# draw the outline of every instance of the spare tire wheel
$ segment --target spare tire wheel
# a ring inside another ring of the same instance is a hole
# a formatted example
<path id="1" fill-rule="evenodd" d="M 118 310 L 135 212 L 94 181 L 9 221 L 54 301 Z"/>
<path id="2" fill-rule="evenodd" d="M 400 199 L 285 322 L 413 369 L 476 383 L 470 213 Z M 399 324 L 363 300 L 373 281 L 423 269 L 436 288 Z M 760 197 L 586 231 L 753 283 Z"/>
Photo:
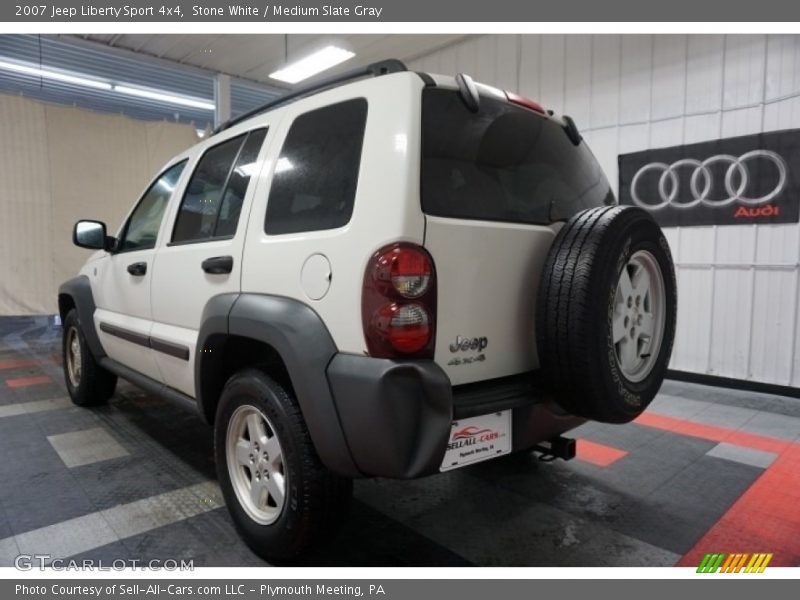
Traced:
<path id="1" fill-rule="evenodd" d="M 544 266 L 537 299 L 536 336 L 542 372 L 559 404 L 570 413 L 590 419 L 610 423 L 624 423 L 636 418 L 650 403 L 661 386 L 671 354 L 676 322 L 677 290 L 672 259 L 667 242 L 660 228 L 646 211 L 636 207 L 615 206 L 588 209 L 571 218 L 557 234 Z"/>

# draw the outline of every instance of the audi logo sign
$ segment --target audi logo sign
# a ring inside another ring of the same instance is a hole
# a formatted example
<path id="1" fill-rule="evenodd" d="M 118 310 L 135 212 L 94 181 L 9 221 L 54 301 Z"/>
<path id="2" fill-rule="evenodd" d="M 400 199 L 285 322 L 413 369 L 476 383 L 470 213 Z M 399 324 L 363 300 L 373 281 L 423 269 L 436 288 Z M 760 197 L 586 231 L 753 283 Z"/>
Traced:
<path id="1" fill-rule="evenodd" d="M 645 209 L 657 210 L 669 205 L 681 210 L 688 209 L 700 203 L 713 207 L 726 206 L 737 201 L 750 205 L 757 206 L 770 201 L 784 190 L 786 182 L 786 165 L 781 156 L 774 152 L 758 149 L 737 157 L 723 154 L 715 155 L 702 161 L 690 158 L 681 159 L 668 165 L 660 162 L 649 163 L 640 168 L 633 177 L 630 193 L 634 202 Z M 763 158 L 774 163 L 777 169 L 777 179 L 773 188 L 769 193 L 755 198 L 748 197 L 744 194 L 752 178 L 745 161 Z M 659 203 L 651 204 L 643 200 L 638 191 L 642 175 L 651 170 L 660 171 L 657 193 Z M 714 181 L 711 171 L 709 167 L 718 163 L 729 165 L 725 172 L 724 185 L 727 197 L 711 200 L 710 196 Z M 690 190 L 692 199 L 686 202 L 676 202 L 680 186 L 679 179 L 679 168 L 684 166 L 693 167 L 690 178 Z M 733 182 L 737 175 L 739 183 L 737 187 Z"/>
<path id="2" fill-rule="evenodd" d="M 800 129 L 729 138 L 696 144 L 651 150 L 619 156 L 619 186 L 621 203 L 637 205 L 651 212 L 661 226 L 724 225 L 758 223 L 795 223 L 800 215 Z"/>

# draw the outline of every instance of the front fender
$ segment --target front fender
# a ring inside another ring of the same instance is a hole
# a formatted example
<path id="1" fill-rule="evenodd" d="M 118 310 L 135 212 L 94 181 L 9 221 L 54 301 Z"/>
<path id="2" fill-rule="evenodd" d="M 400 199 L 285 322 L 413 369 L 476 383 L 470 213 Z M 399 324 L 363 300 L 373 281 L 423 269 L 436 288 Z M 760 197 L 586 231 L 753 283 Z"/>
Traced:
<path id="1" fill-rule="evenodd" d="M 106 355 L 96 331 L 93 318 L 96 307 L 89 278 L 85 275 L 80 275 L 63 283 L 59 288 L 58 297 L 59 312 L 63 323 L 71 303 L 75 305 L 83 334 L 94 357 L 99 360 L 105 357 Z"/>

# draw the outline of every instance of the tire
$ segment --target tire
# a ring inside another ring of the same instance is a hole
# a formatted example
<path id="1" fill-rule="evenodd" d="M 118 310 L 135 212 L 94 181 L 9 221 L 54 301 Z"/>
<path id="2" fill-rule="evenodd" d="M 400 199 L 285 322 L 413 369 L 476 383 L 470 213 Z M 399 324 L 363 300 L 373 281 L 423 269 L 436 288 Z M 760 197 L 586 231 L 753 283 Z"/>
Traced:
<path id="1" fill-rule="evenodd" d="M 667 242 L 659 227 L 647 212 L 637 207 L 616 206 L 584 210 L 568 221 L 558 233 L 545 263 L 537 299 L 536 332 L 538 352 L 543 373 L 558 403 L 568 412 L 588 419 L 611 423 L 628 423 L 644 411 L 659 390 L 671 355 L 676 324 L 677 292 L 673 263 Z"/>
<path id="2" fill-rule="evenodd" d="M 68 312 L 63 322 L 62 347 L 62 354 L 65 382 L 70 398 L 75 405 L 87 407 L 105 403 L 114 393 L 117 381 L 117 377 L 99 365 L 88 346 L 80 322 L 77 311 L 73 309 Z"/>
<path id="3" fill-rule="evenodd" d="M 296 557 L 331 537 L 348 513 L 352 491 L 352 481 L 332 473 L 321 462 L 315 450 L 297 401 L 287 390 L 260 370 L 246 369 L 236 374 L 226 383 L 220 399 L 215 421 L 215 455 L 219 480 L 228 508 L 239 533 L 254 552 L 268 560 L 287 560 Z M 259 497 L 266 502 L 258 506 L 247 499 L 254 479 L 260 472 L 259 480 L 268 490 Z M 264 458 L 262 463 L 252 459 L 247 466 L 242 466 L 235 449 L 243 441 L 251 459 Z M 261 420 L 263 428 L 254 436 L 250 433 L 251 415 Z M 279 490 L 283 485 L 283 501 L 277 502 L 272 491 Z M 252 437 L 263 440 L 258 447 L 253 446 Z M 281 456 L 277 465 L 276 450 Z M 245 418 L 244 431 L 240 421 Z"/>

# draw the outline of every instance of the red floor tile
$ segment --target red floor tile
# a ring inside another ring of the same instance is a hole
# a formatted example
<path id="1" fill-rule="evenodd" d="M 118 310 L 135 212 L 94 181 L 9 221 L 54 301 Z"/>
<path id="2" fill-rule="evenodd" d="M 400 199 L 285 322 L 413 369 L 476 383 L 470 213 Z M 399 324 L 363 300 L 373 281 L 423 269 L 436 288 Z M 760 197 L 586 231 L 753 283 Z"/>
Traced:
<path id="1" fill-rule="evenodd" d="M 633 422 L 638 424 L 660 429 L 683 435 L 705 439 L 712 441 L 724 442 L 758 450 L 779 454 L 791 446 L 791 442 L 769 437 L 716 426 L 708 425 L 646 411 Z"/>
<path id="2" fill-rule="evenodd" d="M 57 363 L 61 361 L 60 357 L 52 356 L 54 357 L 48 357 L 35 359 L 25 358 L 1 359 L 0 362 L 0 370 L 5 370 L 35 367 L 50 363 Z"/>
<path id="3" fill-rule="evenodd" d="M 778 454 L 778 458 L 744 493 L 679 562 L 678 566 L 698 566 L 706 553 L 766 552 L 775 554 L 769 566 L 800 566 L 800 448 L 800 444 L 730 429 L 702 424 L 649 412 L 638 417 L 637 423 L 683 435 L 732 444 Z"/>
<path id="4" fill-rule="evenodd" d="M 576 454 L 576 458 L 601 467 L 606 467 L 612 464 L 628 454 L 628 452 L 619 449 L 582 439 L 577 440 Z"/>
<path id="5" fill-rule="evenodd" d="M 52 379 L 46 375 L 39 375 L 37 376 L 7 379 L 5 382 L 8 387 L 13 388 L 19 388 L 34 385 L 44 384 L 52 382 Z"/>

